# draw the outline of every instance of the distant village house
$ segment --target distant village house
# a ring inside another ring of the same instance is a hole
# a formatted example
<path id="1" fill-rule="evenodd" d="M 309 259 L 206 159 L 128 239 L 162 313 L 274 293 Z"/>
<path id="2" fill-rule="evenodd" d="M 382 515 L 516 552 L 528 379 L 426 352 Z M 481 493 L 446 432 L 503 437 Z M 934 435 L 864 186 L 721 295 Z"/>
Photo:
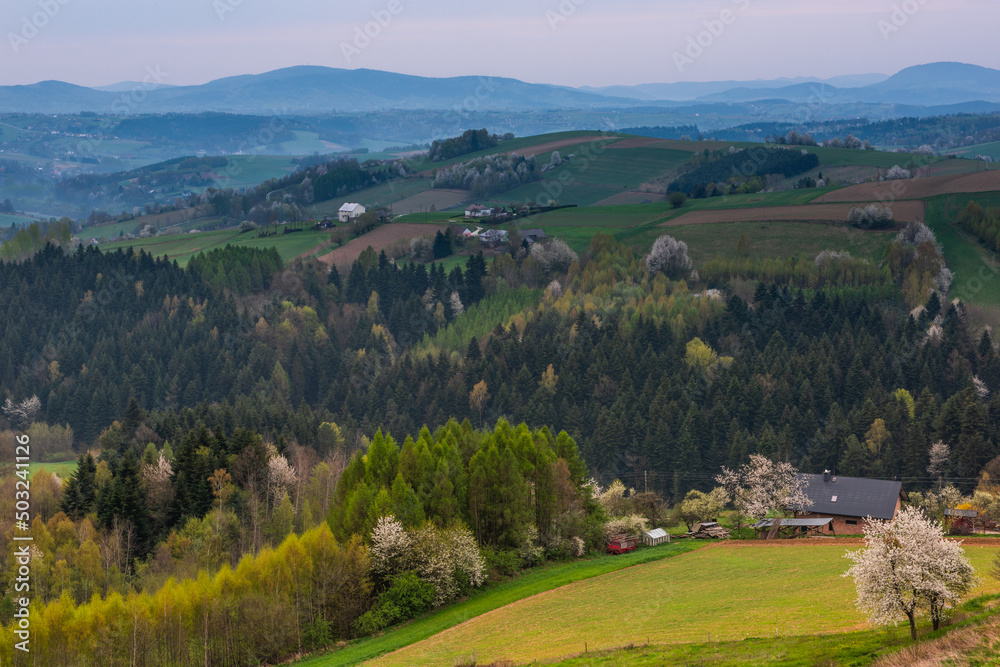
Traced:
<path id="1" fill-rule="evenodd" d="M 465 210 L 465 218 L 488 218 L 493 216 L 493 209 L 480 205 L 472 205 Z"/>

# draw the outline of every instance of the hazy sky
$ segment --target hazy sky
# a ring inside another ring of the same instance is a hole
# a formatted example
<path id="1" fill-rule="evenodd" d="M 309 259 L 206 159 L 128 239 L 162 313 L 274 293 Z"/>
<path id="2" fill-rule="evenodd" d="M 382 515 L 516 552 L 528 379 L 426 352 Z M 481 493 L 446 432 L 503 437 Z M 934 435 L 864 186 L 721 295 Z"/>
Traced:
<path id="1" fill-rule="evenodd" d="M 198 84 L 216 78 L 306 64 L 353 68 L 363 67 L 430 76 L 479 74 L 577 86 L 811 76 L 877 72 L 890 74 L 910 65 L 943 60 L 967 62 L 1000 69 L 1000 50 L 996 45 L 996 27 L 1000 21 L 1000 3 L 995 0 L 553 0 L 506 0 L 488 3 L 459 0 L 362 0 L 351 2 L 317 0 L 0 0 L 0 84 L 27 84 L 52 78 L 88 86 L 142 79 L 148 67 L 162 72 L 164 84 Z M 357 37 L 365 28 L 376 37 Z"/>

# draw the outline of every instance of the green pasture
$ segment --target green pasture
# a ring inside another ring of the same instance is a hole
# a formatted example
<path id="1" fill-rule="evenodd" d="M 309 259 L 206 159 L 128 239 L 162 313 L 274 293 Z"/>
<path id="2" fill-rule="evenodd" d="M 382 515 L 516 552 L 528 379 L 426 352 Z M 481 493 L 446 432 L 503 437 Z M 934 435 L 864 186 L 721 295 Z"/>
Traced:
<path id="1" fill-rule="evenodd" d="M 40 470 L 44 469 L 59 476 L 63 480 L 67 479 L 74 474 L 78 465 L 78 460 L 72 460 L 70 461 L 41 463 L 43 462 L 32 462 L 29 467 L 29 473 L 32 477 Z"/>
<path id="2" fill-rule="evenodd" d="M 306 659 L 295 664 L 301 667 L 341 667 L 352 666 L 407 646 L 487 613 L 523 599 L 570 584 L 638 565 L 669 559 L 706 545 L 697 541 L 683 541 L 651 548 L 642 548 L 632 553 L 619 556 L 602 555 L 591 558 L 563 563 L 552 563 L 526 571 L 514 580 L 487 587 L 465 600 L 373 637 L 357 640 L 336 651 Z"/>
<path id="3" fill-rule="evenodd" d="M 1000 192 L 944 195 L 927 200 L 926 222 L 934 231 L 938 241 L 942 245 L 947 265 L 955 273 L 950 295 L 972 304 L 991 307 L 1000 306 L 1000 264 L 996 255 L 981 244 L 971 235 L 959 229 L 954 222 L 969 201 L 975 201 L 985 208 L 1000 208 Z"/>
<path id="4" fill-rule="evenodd" d="M 848 568 L 845 544 L 804 542 L 763 545 L 748 543 L 722 544 L 686 555 L 589 579 L 503 607 L 372 662 L 381 666 L 454 665 L 473 656 L 481 664 L 507 659 L 519 663 L 557 658 L 584 652 L 628 645 L 701 643 L 708 640 L 732 642 L 750 638 L 807 636 L 828 633 L 855 632 L 868 627 L 865 616 L 854 607 L 854 584 L 841 576 Z M 965 552 L 977 571 L 985 572 L 998 548 L 994 547 L 967 547 Z M 1000 584 L 987 578 L 975 594 L 994 593 Z"/>

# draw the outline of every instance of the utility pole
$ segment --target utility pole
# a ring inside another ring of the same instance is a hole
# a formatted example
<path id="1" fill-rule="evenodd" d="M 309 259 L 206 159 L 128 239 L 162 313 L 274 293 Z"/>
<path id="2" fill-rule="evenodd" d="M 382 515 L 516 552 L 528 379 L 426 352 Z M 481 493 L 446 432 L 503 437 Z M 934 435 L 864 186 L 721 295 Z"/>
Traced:
<path id="1" fill-rule="evenodd" d="M 644 470 L 644 488 L 646 493 L 648 493 L 648 474 L 646 470 Z"/>

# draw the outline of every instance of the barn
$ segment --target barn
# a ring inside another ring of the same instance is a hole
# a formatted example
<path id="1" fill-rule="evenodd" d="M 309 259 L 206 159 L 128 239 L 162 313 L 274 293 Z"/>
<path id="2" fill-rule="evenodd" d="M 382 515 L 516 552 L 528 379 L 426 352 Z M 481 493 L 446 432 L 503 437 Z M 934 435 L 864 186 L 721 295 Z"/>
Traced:
<path id="1" fill-rule="evenodd" d="M 892 520 L 907 497 L 899 481 L 883 480 L 838 476 L 826 471 L 822 474 L 798 474 L 804 483 L 804 492 L 813 501 L 807 512 L 795 512 L 796 519 L 832 518 L 828 525 L 831 533 L 839 535 L 860 534 L 863 530 L 866 518 Z"/>
<path id="2" fill-rule="evenodd" d="M 339 210 L 339 218 L 340 222 L 345 223 L 349 222 L 362 215 L 366 212 L 366 208 L 362 205 L 358 203 L 345 203 Z"/>

